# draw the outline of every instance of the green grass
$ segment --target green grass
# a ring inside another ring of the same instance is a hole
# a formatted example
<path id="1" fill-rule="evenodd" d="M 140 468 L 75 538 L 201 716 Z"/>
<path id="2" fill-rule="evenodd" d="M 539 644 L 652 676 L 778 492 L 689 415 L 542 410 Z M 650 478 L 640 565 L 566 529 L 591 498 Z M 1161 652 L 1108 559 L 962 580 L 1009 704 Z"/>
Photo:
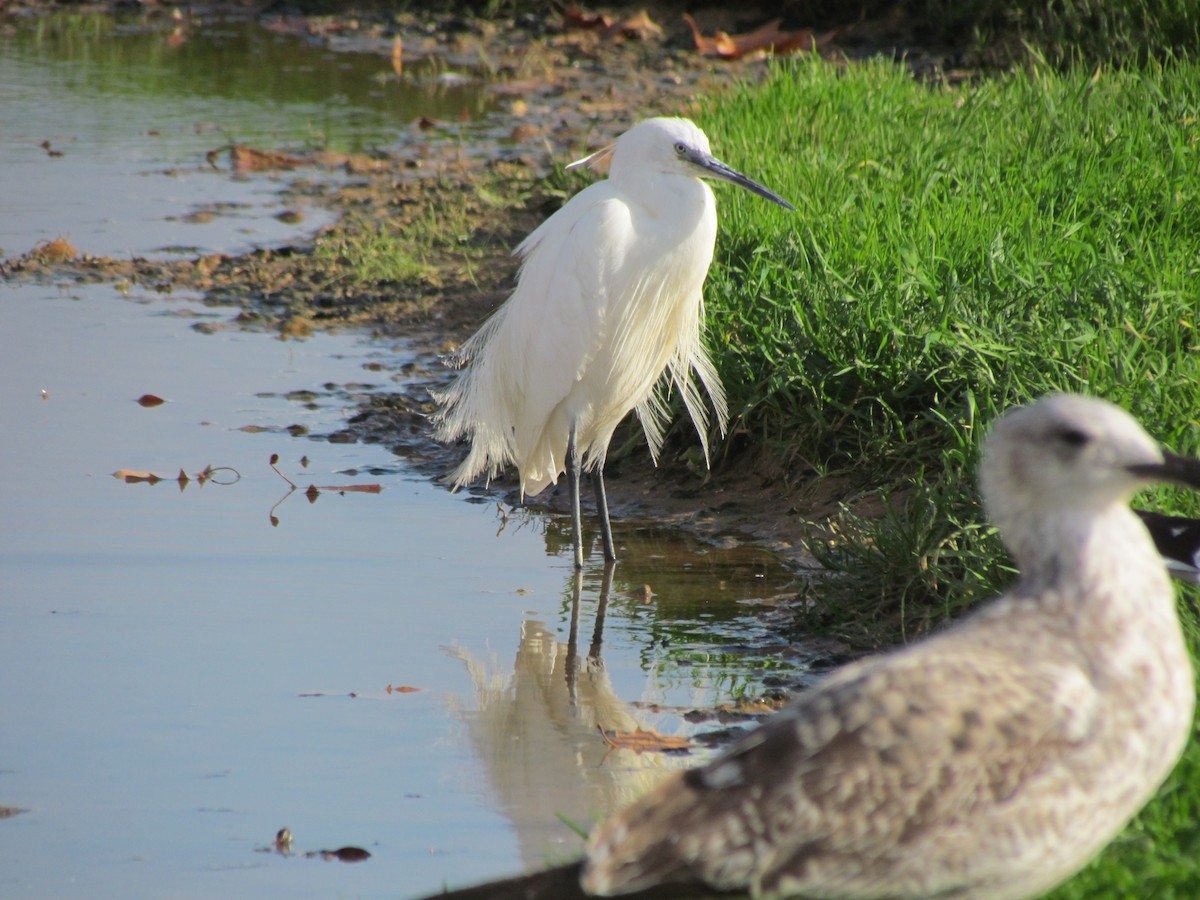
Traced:
<path id="1" fill-rule="evenodd" d="M 923 86 L 889 63 L 840 70 L 817 61 L 779 66 L 767 84 L 732 91 L 701 122 L 721 157 L 794 200 L 799 210 L 791 215 L 743 192 L 720 188 L 721 237 L 706 291 L 713 342 L 737 421 L 723 453 L 732 456 L 746 442 L 772 448 L 796 486 L 835 473 L 848 482 L 847 501 L 883 496 L 886 514 L 860 518 L 849 511 L 830 527 L 814 527 L 809 547 L 830 569 L 818 621 L 862 645 L 885 644 L 917 633 L 998 591 L 1013 576 L 994 533 L 984 522 L 974 487 L 974 464 L 985 427 L 1000 411 L 1051 390 L 1081 391 L 1106 398 L 1132 411 L 1158 439 L 1182 453 L 1200 451 L 1200 64 L 1173 61 L 1115 72 L 1029 70 L 955 89 Z M 1194 896 L 1200 888 L 1200 746 L 1193 742 L 1169 786 L 1108 851 L 1055 897 Z M 1138 499 L 1159 509 L 1198 514 L 1194 496 L 1161 489 Z M 1193 606 L 1183 610 L 1193 648 L 1200 647 Z"/>
<path id="2" fill-rule="evenodd" d="M 792 215 L 742 191 L 721 190 L 722 235 L 706 291 L 713 342 L 735 416 L 733 453 L 741 440 L 765 443 L 797 483 L 832 473 L 847 476 L 857 493 L 881 493 L 902 506 L 884 524 L 848 519 L 835 546 L 815 534 L 812 545 L 833 568 L 859 572 L 871 557 L 902 588 L 883 612 L 874 597 L 857 609 L 851 591 L 845 617 L 862 627 L 864 611 L 894 633 L 958 605 L 996 587 L 971 571 L 989 571 L 999 551 L 995 539 L 968 526 L 979 518 L 971 485 L 978 441 L 985 426 L 1002 410 L 1054 389 L 1099 394 L 1134 412 L 1159 439 L 1183 453 L 1200 449 L 1200 68 L 1181 62 L 1126 72 L 1024 72 L 958 89 L 921 86 L 894 65 L 878 63 L 842 70 L 817 62 L 780 66 L 768 84 L 732 92 L 702 122 L 720 155 L 791 198 L 799 210 Z M 878 528 L 908 529 L 911 540 L 886 540 Z M 1197 505 L 1181 497 L 1172 505 L 1160 491 L 1159 502 L 1185 512 Z"/>

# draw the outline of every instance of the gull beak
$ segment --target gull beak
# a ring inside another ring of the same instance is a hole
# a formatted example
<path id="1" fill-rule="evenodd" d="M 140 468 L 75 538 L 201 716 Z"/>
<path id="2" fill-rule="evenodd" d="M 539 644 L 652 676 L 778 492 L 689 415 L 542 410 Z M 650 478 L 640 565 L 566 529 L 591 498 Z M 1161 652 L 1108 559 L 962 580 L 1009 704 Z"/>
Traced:
<path id="1" fill-rule="evenodd" d="M 1162 463 L 1137 464 L 1129 467 L 1130 472 L 1153 481 L 1173 483 L 1198 490 L 1200 490 L 1200 460 L 1164 451 Z"/>
<path id="2" fill-rule="evenodd" d="M 705 177 L 719 178 L 740 186 L 789 210 L 795 210 L 794 206 L 774 192 L 712 156 L 689 147 L 684 157 L 687 161 L 701 169 Z"/>

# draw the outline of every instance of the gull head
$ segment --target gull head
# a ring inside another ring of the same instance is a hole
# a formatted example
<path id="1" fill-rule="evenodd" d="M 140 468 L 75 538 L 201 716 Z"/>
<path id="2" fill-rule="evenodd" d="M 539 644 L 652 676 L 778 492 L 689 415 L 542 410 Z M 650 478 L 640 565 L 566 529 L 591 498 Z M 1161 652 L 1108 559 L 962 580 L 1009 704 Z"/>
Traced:
<path id="1" fill-rule="evenodd" d="M 999 419 L 985 441 L 978 477 L 988 518 L 999 527 L 1006 544 L 1019 560 L 1038 550 L 1036 544 L 1047 537 L 1041 524 L 1069 517 L 1098 516 L 1126 505 L 1134 492 L 1155 482 L 1172 482 L 1200 489 L 1200 461 L 1163 451 L 1131 415 L 1104 400 L 1069 394 L 1050 394 L 1027 406 L 1012 410 Z"/>

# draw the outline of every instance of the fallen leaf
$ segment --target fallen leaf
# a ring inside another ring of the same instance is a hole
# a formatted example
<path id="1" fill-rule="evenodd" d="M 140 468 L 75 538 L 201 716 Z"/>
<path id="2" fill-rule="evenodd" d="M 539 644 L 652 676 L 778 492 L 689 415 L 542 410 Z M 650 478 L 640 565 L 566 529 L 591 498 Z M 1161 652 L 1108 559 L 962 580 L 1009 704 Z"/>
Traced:
<path id="1" fill-rule="evenodd" d="M 341 493 L 350 492 L 358 492 L 378 494 L 382 492 L 382 485 L 378 483 L 369 483 L 367 484 L 355 484 L 351 485 L 310 487 L 309 491 L 333 491 Z"/>
<path id="2" fill-rule="evenodd" d="M 647 11 L 643 9 L 623 19 L 616 19 L 603 14 L 587 14 L 574 5 L 563 11 L 563 24 L 565 30 L 587 30 L 596 31 L 606 38 L 618 36 L 644 40 L 654 37 L 659 38 L 663 37 L 663 29 L 651 20 Z"/>
<path id="3" fill-rule="evenodd" d="M 140 405 L 145 408 L 151 408 L 161 405 L 166 402 L 162 398 L 152 394 L 147 393 L 140 396 L 136 401 Z"/>
<path id="4" fill-rule="evenodd" d="M 629 749 L 639 753 L 648 752 L 689 751 L 692 745 L 688 738 L 665 736 L 652 729 L 646 730 L 639 728 L 632 732 L 605 732 L 603 726 L 597 725 L 604 742 L 614 749 Z"/>
<path id="5" fill-rule="evenodd" d="M 394 74 L 398 76 L 402 74 L 402 40 L 400 36 L 396 36 L 392 46 L 391 60 Z"/>
<path id="6" fill-rule="evenodd" d="M 422 689 L 416 687 L 405 685 L 400 685 L 394 686 L 389 683 L 385 691 L 389 694 L 394 693 L 410 693 L 419 691 Z"/>
<path id="7" fill-rule="evenodd" d="M 142 482 L 154 484 L 163 479 L 151 472 L 120 469 L 112 473 L 113 477 L 128 483 L 137 483 Z"/>
<path id="8" fill-rule="evenodd" d="M 605 29 L 605 36 L 611 36 L 618 35 L 643 41 L 663 37 L 664 33 L 662 27 L 649 18 L 647 10 L 643 9 L 625 19 L 611 25 Z"/>
<path id="9" fill-rule="evenodd" d="M 304 165 L 304 161 L 296 157 L 273 151 L 266 151 L 241 145 L 233 145 L 229 148 L 231 163 L 235 171 L 242 172 L 250 172 L 280 169 L 291 169 Z"/>
<path id="10" fill-rule="evenodd" d="M 364 861 L 370 858 L 371 853 L 361 848 L 348 846 L 340 848 L 336 850 L 325 850 L 319 851 L 319 855 L 325 860 L 335 859 L 347 863 L 354 863 Z"/>
<path id="11" fill-rule="evenodd" d="M 580 10 L 577 6 L 573 5 L 563 11 L 563 24 L 566 29 L 579 29 L 583 30 L 600 29 L 608 29 L 612 24 L 613 20 L 609 17 L 602 14 L 589 15 Z"/>
<path id="12" fill-rule="evenodd" d="M 779 29 L 783 19 L 774 19 L 751 32 L 732 36 L 720 30 L 711 38 L 705 37 L 693 17 L 685 12 L 683 18 L 691 28 L 696 46 L 701 55 L 734 60 L 756 51 L 765 51 L 776 55 L 804 51 L 821 51 L 844 29 L 835 29 L 815 38 L 811 28 L 793 32 L 786 32 Z"/>

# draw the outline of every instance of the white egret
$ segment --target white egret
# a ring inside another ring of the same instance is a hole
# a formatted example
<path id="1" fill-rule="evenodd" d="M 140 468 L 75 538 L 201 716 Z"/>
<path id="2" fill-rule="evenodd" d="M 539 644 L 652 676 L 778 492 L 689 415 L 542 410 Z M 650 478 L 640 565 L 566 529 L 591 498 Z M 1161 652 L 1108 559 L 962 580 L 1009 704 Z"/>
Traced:
<path id="1" fill-rule="evenodd" d="M 986 440 L 979 476 L 985 505 L 1022 573 L 1014 588 L 962 622 L 920 643 L 842 667 L 702 767 L 672 776 L 650 793 L 612 815 L 591 835 L 583 862 L 451 894 L 446 898 L 556 898 L 626 895 L 704 897 L 733 891 L 759 897 L 913 898 L 948 897 L 1026 898 L 1041 895 L 1074 874 L 1124 827 L 1165 780 L 1189 740 L 1196 697 L 1193 671 L 1164 562 L 1127 500 L 1138 488 L 1165 480 L 1200 489 L 1200 461 L 1164 453 L 1129 415 L 1104 401 L 1059 393 L 1002 417 Z"/>
<path id="2" fill-rule="evenodd" d="M 603 478 L 606 451 L 617 424 L 636 408 L 653 458 L 661 446 L 666 406 L 659 386 L 677 388 L 699 436 L 707 463 L 709 414 L 693 379 L 693 371 L 707 393 L 722 434 L 728 416 L 724 392 L 704 344 L 702 287 L 712 259 L 717 225 L 714 195 L 701 178 L 725 179 L 792 210 L 784 199 L 713 157 L 705 134 L 688 119 L 656 118 L 639 123 L 606 148 L 572 165 L 610 161 L 609 177 L 582 190 L 526 238 L 514 251 L 523 259 L 516 287 L 507 301 L 458 352 L 458 363 L 468 367 L 440 397 L 436 436 L 445 443 L 468 437 L 471 451 L 449 478 L 457 488 L 484 473 L 489 479 L 510 463 L 517 466 L 523 495 L 536 495 L 566 471 L 570 495 L 576 568 L 583 564 L 579 498 L 581 470 L 592 471 L 605 557 L 615 559 Z"/>

